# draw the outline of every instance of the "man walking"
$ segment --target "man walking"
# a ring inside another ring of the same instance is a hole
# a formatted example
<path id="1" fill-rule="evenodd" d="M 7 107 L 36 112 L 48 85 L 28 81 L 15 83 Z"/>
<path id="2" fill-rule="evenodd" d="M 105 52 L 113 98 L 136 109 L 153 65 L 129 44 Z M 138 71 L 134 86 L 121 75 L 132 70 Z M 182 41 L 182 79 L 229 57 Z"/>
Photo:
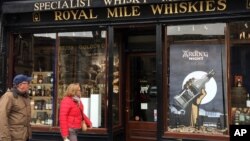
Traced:
<path id="1" fill-rule="evenodd" d="M 29 88 L 29 84 L 32 79 L 32 78 L 22 74 L 21 74 L 14 76 L 13 83 L 13 87 L 9 90 L 1 97 L 0 102 L 0 141 L 26 141 L 30 139 L 31 137 L 31 128 L 30 124 L 31 116 L 31 108 L 30 101 L 28 93 Z"/>

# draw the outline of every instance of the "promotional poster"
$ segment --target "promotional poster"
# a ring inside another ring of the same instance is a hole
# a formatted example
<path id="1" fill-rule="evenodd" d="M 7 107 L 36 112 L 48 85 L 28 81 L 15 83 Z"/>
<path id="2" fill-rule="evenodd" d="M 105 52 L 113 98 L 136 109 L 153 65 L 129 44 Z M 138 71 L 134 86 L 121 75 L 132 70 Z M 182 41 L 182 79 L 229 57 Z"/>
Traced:
<path id="1" fill-rule="evenodd" d="M 170 45 L 170 82 L 169 111 L 170 118 L 169 125 L 169 131 L 192 132 L 192 133 L 199 132 L 218 134 L 223 134 L 225 128 L 225 105 L 224 101 L 223 80 L 223 70 L 222 53 L 223 45 L 214 44 L 208 45 L 204 45 L 194 44 L 190 45 L 184 44 L 180 44 L 176 45 Z"/>

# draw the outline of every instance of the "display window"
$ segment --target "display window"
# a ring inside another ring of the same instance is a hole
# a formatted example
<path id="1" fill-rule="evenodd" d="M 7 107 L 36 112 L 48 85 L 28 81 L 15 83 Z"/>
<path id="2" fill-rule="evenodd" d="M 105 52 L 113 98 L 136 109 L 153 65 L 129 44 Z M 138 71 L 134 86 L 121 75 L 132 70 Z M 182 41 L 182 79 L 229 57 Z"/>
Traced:
<path id="1" fill-rule="evenodd" d="M 53 100 L 55 97 L 54 93 L 55 89 L 54 85 L 55 63 L 54 57 L 55 57 L 56 33 L 38 34 L 30 34 L 17 34 L 13 35 L 13 42 L 14 40 L 13 49 L 13 62 L 11 62 L 11 58 L 9 64 L 13 63 L 13 69 L 9 71 L 14 73 L 12 74 L 17 74 L 22 73 L 32 77 L 33 78 L 28 92 L 31 99 L 31 124 L 34 126 L 52 126 L 53 124 L 54 113 L 53 110 Z"/>
<path id="2" fill-rule="evenodd" d="M 250 79 L 250 66 L 248 62 L 250 54 L 250 28 L 247 26 L 250 26 L 250 22 L 248 21 L 242 21 L 238 22 L 233 22 L 229 24 L 230 38 L 230 65 L 231 93 L 230 92 L 231 100 L 231 125 L 249 125 L 250 123 L 250 97 L 249 99 L 250 85 L 249 83 Z"/>
<path id="3" fill-rule="evenodd" d="M 217 23 L 215 24 L 207 24 L 185 25 L 170 26 L 166 27 L 167 32 L 167 36 L 166 38 L 168 43 L 167 50 L 169 56 L 167 64 L 169 69 L 167 69 L 168 78 L 164 78 L 167 80 L 168 84 L 166 92 L 167 109 L 166 116 L 167 133 L 182 133 L 188 135 L 203 134 L 207 136 L 224 135 L 228 132 L 226 103 L 226 95 L 224 82 L 226 77 L 225 70 L 225 64 L 224 62 L 226 58 L 225 53 L 225 32 L 224 30 L 226 25 L 222 23 Z"/>
<path id="4" fill-rule="evenodd" d="M 27 33 L 13 34 L 11 42 L 12 46 L 10 56 L 13 59 L 9 59 L 8 63 L 10 71 L 8 73 L 18 74 L 22 73 L 33 77 L 30 87 L 29 94 L 31 99 L 32 113 L 32 120 L 31 124 L 34 126 L 45 126 L 43 127 L 58 126 L 60 124 L 58 119 L 59 115 L 60 102 L 63 97 L 67 87 L 71 83 L 79 83 L 82 89 L 81 98 L 84 105 L 84 112 L 91 119 L 93 128 L 107 128 L 108 94 L 107 88 L 108 84 L 107 80 L 108 76 L 107 49 L 107 30 L 96 29 L 98 30 L 92 30 L 73 32 L 43 33 Z M 113 79 L 111 83 L 113 88 L 113 119 L 114 125 L 122 124 L 119 113 L 120 103 L 119 86 L 119 66 L 120 68 L 119 59 L 119 50 L 117 46 L 114 47 L 113 72 Z"/>
<path id="5" fill-rule="evenodd" d="M 67 87 L 71 83 L 80 83 L 82 88 L 82 101 L 84 105 L 84 109 L 85 114 L 89 117 L 92 122 L 93 127 L 104 127 L 105 123 L 105 119 L 104 114 L 107 109 L 105 105 L 107 100 L 106 87 L 106 65 L 107 59 L 106 35 L 106 31 L 96 31 L 72 32 L 64 32 L 58 34 L 60 42 L 60 45 L 58 49 L 59 54 L 58 55 L 58 101 L 62 98 Z"/>

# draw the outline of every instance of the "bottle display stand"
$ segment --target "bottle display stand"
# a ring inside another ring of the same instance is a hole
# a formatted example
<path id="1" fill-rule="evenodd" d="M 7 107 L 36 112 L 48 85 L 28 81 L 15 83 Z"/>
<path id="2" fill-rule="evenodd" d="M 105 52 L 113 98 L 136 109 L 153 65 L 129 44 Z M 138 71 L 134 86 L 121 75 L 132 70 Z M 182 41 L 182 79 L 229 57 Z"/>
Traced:
<path id="1" fill-rule="evenodd" d="M 33 72 L 32 74 L 33 80 L 32 78 L 32 83 L 30 84 L 29 93 L 31 100 L 31 119 L 32 117 L 31 124 L 34 125 L 52 125 L 53 120 L 52 122 L 53 96 L 53 72 Z"/>

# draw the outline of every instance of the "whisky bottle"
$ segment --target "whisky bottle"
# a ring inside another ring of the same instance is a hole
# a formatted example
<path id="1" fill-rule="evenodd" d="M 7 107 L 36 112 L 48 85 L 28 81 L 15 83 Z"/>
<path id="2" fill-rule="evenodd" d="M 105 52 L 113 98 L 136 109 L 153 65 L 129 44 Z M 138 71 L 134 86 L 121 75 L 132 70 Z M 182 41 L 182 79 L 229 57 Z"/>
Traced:
<path id="1" fill-rule="evenodd" d="M 48 87 L 45 91 L 45 96 L 50 96 L 50 89 Z"/>
<path id="2" fill-rule="evenodd" d="M 222 129 L 222 124 L 220 118 L 220 116 L 217 120 L 217 124 L 215 125 L 217 125 L 217 129 Z"/>
<path id="3" fill-rule="evenodd" d="M 53 83 L 53 78 L 52 73 L 48 72 L 50 73 L 47 73 L 47 75 L 45 79 L 46 79 L 46 83 Z"/>
<path id="4" fill-rule="evenodd" d="M 241 87 L 242 85 L 242 83 L 240 79 L 238 79 L 237 82 L 237 87 Z"/>
<path id="5" fill-rule="evenodd" d="M 42 91 L 42 87 L 39 85 L 38 84 L 37 89 L 36 95 L 39 96 L 43 96 L 41 95 Z"/>
<path id="6" fill-rule="evenodd" d="M 53 77 L 53 73 L 51 73 L 50 78 L 50 83 L 52 84 L 54 80 Z"/>
<path id="7" fill-rule="evenodd" d="M 32 96 L 36 96 L 36 86 L 34 86 L 34 88 L 32 90 Z"/>
<path id="8" fill-rule="evenodd" d="M 249 93 L 247 93 L 246 106 L 246 107 L 250 107 L 250 98 Z"/>
<path id="9" fill-rule="evenodd" d="M 37 110 L 38 108 L 38 106 L 36 102 L 35 101 L 34 110 Z"/>
<path id="10" fill-rule="evenodd" d="M 40 74 L 38 76 L 37 82 L 38 80 L 38 83 L 41 83 L 39 84 L 43 83 L 43 76 L 44 75 Z"/>
<path id="11" fill-rule="evenodd" d="M 48 108 L 47 106 L 48 110 L 52 110 L 52 99 L 50 99 L 46 102 L 48 102 Z"/>
<path id="12" fill-rule="evenodd" d="M 30 86 L 28 92 L 29 96 L 32 96 L 32 88 Z"/>
<path id="13" fill-rule="evenodd" d="M 46 110 L 50 110 L 50 100 L 47 100 L 46 105 Z"/>
<path id="14" fill-rule="evenodd" d="M 198 79 L 191 81 L 189 85 L 182 90 L 179 94 L 174 97 L 174 101 L 178 107 L 179 106 L 181 109 L 185 109 L 188 105 L 189 103 L 193 101 L 193 99 L 194 99 L 199 96 L 202 88 L 204 88 L 206 83 L 215 75 L 215 71 L 213 69 L 208 72 L 208 73 L 204 75 L 199 79 Z"/>
<path id="15" fill-rule="evenodd" d="M 45 86 L 43 86 L 41 90 L 41 96 L 45 96 Z"/>
<path id="16" fill-rule="evenodd" d="M 234 115 L 234 123 L 235 125 L 239 125 L 239 113 L 240 113 L 237 109 Z"/>
<path id="17" fill-rule="evenodd" d="M 245 115 L 242 110 L 239 115 L 239 119 L 240 125 L 244 125 L 245 123 Z"/>
<path id="18" fill-rule="evenodd" d="M 50 113 L 48 116 L 48 125 L 52 125 L 53 119 L 52 120 L 52 115 Z"/>
<path id="19" fill-rule="evenodd" d="M 38 78 L 37 74 L 33 74 L 33 76 L 32 83 L 35 84 L 38 82 L 37 78 Z"/>

